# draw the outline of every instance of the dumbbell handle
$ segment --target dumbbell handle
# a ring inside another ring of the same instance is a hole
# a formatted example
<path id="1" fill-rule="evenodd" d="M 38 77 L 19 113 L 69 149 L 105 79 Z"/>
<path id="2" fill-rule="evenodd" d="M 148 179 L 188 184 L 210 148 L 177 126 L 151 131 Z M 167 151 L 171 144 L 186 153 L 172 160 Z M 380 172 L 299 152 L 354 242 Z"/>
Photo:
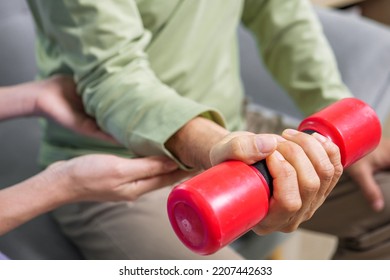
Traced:
<path id="1" fill-rule="evenodd" d="M 271 193 L 272 179 L 264 160 L 252 165 L 248 165 L 240 161 L 229 161 L 221 163 L 190 179 L 176 186 L 169 195 L 167 207 L 169 219 L 174 230 L 178 237 L 188 248 L 197 253 L 205 255 L 213 253 L 236 239 L 261 221 L 267 215 Z M 314 114 L 303 120 L 297 129 L 307 133 L 316 132 L 328 138 L 339 147 L 342 164 L 345 168 L 374 149 L 379 143 L 381 136 L 381 125 L 374 111 L 366 103 L 354 98 L 347 98 L 339 101 Z"/>

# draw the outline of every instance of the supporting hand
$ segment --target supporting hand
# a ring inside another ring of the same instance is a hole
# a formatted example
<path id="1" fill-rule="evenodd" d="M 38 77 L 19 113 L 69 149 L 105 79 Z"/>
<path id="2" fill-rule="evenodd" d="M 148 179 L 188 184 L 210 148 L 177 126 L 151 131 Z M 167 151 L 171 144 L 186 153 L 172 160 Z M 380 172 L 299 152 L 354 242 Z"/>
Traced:
<path id="1" fill-rule="evenodd" d="M 381 211 L 384 206 L 384 198 L 379 186 L 375 180 L 374 174 L 382 170 L 389 169 L 390 165 L 390 139 L 386 138 L 382 138 L 380 143 L 378 147 L 372 152 L 348 168 L 346 170 L 353 180 L 360 186 L 362 191 L 372 207 L 376 211 Z"/>
<path id="2" fill-rule="evenodd" d="M 34 107 L 34 114 L 49 118 L 63 126 L 80 134 L 116 143 L 116 142 L 112 137 L 100 130 L 94 119 L 85 113 L 81 98 L 78 96 L 75 85 L 72 78 L 68 76 L 54 76 L 46 80 L 39 81 L 34 84 L 36 95 Z"/>

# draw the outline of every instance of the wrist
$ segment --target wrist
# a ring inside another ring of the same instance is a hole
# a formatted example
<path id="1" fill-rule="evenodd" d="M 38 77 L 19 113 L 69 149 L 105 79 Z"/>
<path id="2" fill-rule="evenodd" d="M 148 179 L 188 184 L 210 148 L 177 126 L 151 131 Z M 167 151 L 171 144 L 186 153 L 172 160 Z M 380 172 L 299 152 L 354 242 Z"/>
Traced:
<path id="1" fill-rule="evenodd" d="M 25 116 L 36 116 L 40 115 L 36 112 L 38 111 L 36 107 L 39 94 L 41 90 L 40 82 L 30 82 L 15 86 L 15 90 L 18 95 L 20 95 L 21 112 L 20 115 Z"/>
<path id="2" fill-rule="evenodd" d="M 34 82 L 27 83 L 0 88 L 0 119 L 8 119 L 17 117 L 21 117 L 30 116 L 34 115 L 36 100 L 39 91 L 36 86 Z"/>
<path id="3" fill-rule="evenodd" d="M 211 167 L 210 152 L 213 146 L 229 133 L 229 131 L 212 121 L 202 117 L 197 117 L 189 121 L 186 125 L 185 125 L 166 142 L 165 147 L 186 166 L 197 169 L 206 169 Z"/>
<path id="4" fill-rule="evenodd" d="M 66 161 L 60 161 L 52 164 L 45 170 L 42 173 L 41 180 L 43 180 L 42 185 L 47 185 L 47 190 L 51 193 L 53 208 L 77 201 L 75 193 L 72 189 L 73 185 L 71 181 L 72 181 L 72 176 L 68 175 Z"/>
<path id="5" fill-rule="evenodd" d="M 38 81 L 30 83 L 30 88 L 31 100 L 29 104 L 30 106 L 29 110 L 30 114 L 30 115 L 40 117 L 46 117 L 43 109 L 41 105 L 41 101 L 45 99 L 39 96 L 43 96 L 45 91 L 47 91 L 49 86 L 46 80 L 41 80 L 43 81 Z"/>

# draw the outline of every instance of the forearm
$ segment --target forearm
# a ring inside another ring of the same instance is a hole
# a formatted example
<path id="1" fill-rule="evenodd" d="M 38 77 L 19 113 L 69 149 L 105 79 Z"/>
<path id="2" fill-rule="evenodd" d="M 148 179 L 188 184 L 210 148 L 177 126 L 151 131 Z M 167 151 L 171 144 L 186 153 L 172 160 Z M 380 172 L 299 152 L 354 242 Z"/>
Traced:
<path id="1" fill-rule="evenodd" d="M 28 116 L 32 115 L 34 112 L 35 101 L 39 91 L 38 87 L 35 83 L 31 82 L 13 86 L 1 87 L 0 90 L 0 120 L 11 119 L 9 118 Z"/>
<path id="2" fill-rule="evenodd" d="M 52 172 L 46 170 L 29 179 L 13 186 L 7 188 L 0 191 L 0 236 L 41 214 L 50 211 L 59 206 L 71 200 L 71 196 L 67 194 L 66 181 L 68 179 L 61 176 L 57 176 Z"/>
<path id="3" fill-rule="evenodd" d="M 216 143 L 230 132 L 214 122 L 202 117 L 196 117 L 190 121 L 169 139 L 165 145 L 167 149 L 181 161 L 184 165 L 197 169 L 206 169 L 212 166 L 211 165 L 209 154 L 212 147 Z"/>

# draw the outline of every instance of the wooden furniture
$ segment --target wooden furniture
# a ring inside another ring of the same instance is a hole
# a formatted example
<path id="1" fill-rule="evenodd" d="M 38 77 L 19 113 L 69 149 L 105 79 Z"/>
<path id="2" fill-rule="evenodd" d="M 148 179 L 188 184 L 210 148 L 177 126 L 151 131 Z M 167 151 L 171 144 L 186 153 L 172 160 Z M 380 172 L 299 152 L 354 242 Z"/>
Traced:
<path id="1" fill-rule="evenodd" d="M 342 8 L 347 7 L 352 5 L 356 5 L 360 9 L 361 15 L 379 22 L 390 26 L 390 0 L 311 0 L 313 4 L 325 7 L 338 8 Z"/>
<path id="2" fill-rule="evenodd" d="M 357 4 L 364 1 L 365 0 L 311 0 L 314 4 L 327 7 L 343 7 L 355 4 Z"/>

